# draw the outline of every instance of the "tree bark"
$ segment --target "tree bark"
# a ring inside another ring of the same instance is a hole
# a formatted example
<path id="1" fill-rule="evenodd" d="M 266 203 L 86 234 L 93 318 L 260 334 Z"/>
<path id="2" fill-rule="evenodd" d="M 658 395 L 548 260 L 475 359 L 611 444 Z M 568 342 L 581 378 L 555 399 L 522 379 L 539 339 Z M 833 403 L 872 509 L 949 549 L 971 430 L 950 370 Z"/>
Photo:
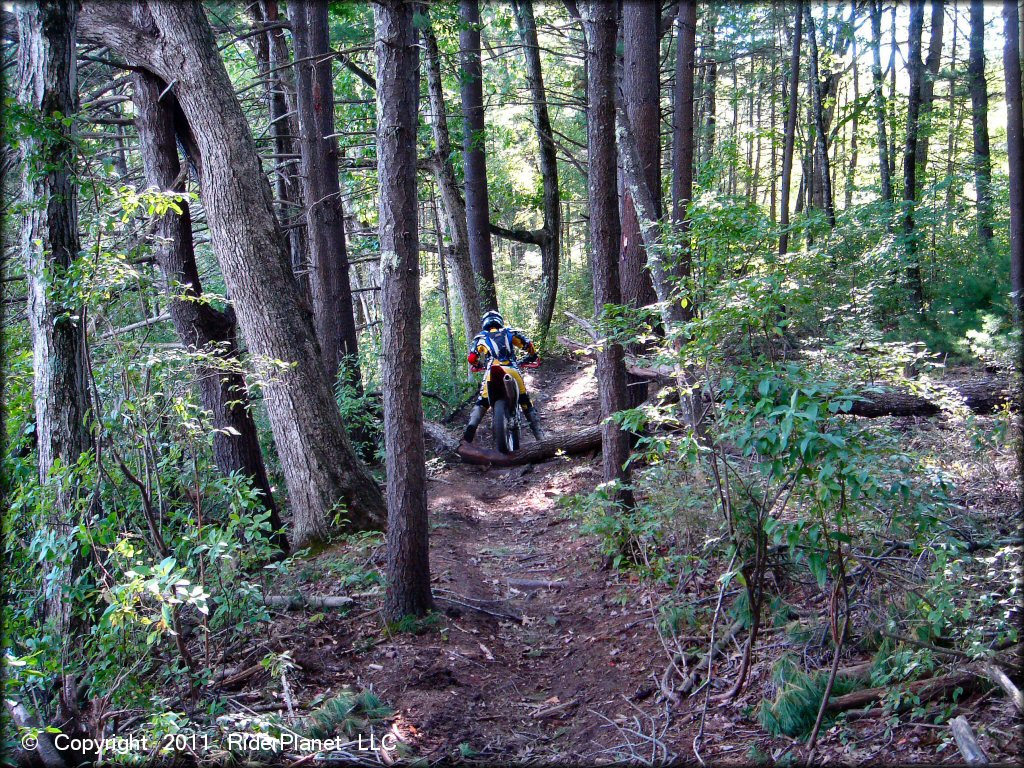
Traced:
<path id="1" fill-rule="evenodd" d="M 545 343 L 553 314 L 557 295 L 559 276 L 561 220 L 557 158 L 541 66 L 540 53 L 532 0 L 514 0 L 513 5 L 525 57 L 527 82 L 531 93 L 534 125 L 539 147 L 538 157 L 543 189 L 543 225 L 537 234 L 541 252 L 541 287 L 537 310 L 538 334 L 541 346 Z"/>
<path id="2" fill-rule="evenodd" d="M 968 76 L 971 97 L 974 153 L 973 162 L 975 181 L 979 241 L 983 248 L 987 248 L 993 237 L 991 217 L 991 168 L 988 123 L 988 96 L 985 72 L 984 37 L 984 0 L 970 0 L 970 22 Z"/>
<path id="3" fill-rule="evenodd" d="M 359 382 L 357 333 L 355 329 L 339 177 L 338 148 L 337 140 L 330 137 L 335 133 L 332 67 L 333 55 L 330 48 L 327 3 L 316 0 L 291 0 L 288 5 L 295 49 L 297 80 L 297 107 L 300 139 L 301 173 L 310 255 L 310 283 L 316 333 L 326 370 L 333 386 L 342 359 L 347 356 L 354 364 L 348 369 L 355 385 Z"/>
<path id="4" fill-rule="evenodd" d="M 1019 43 L 1020 26 L 1018 0 L 1004 0 L 1003 8 L 1004 30 L 1004 64 L 1007 112 L 1007 133 L 1009 174 L 1010 246 L 1010 263 L 1011 285 L 1018 323 L 1024 322 L 1024 115 L 1022 109 L 1021 65 Z"/>
<path id="5" fill-rule="evenodd" d="M 588 73 L 587 86 L 588 118 L 587 123 L 589 169 L 588 176 L 589 222 L 595 314 L 600 317 L 606 305 L 621 303 L 621 287 L 618 272 L 619 217 L 616 185 L 617 167 L 615 141 L 615 78 L 616 12 L 613 4 L 591 1 L 582 8 Z M 597 373 L 600 403 L 601 423 L 598 434 L 601 440 L 604 482 L 619 481 L 628 485 L 631 475 L 626 465 L 630 451 L 630 438 L 610 418 L 612 414 L 630 406 L 622 345 L 605 342 L 597 353 Z M 623 494 L 621 501 L 631 504 L 632 498 Z"/>
<path id="6" fill-rule="evenodd" d="M 649 212 L 657 222 L 662 214 L 660 172 L 660 100 L 658 28 L 660 9 L 656 3 L 628 3 L 622 6 L 623 65 L 622 100 L 638 144 L 640 170 L 653 197 L 653 210 Z M 621 255 L 619 271 L 623 302 L 638 307 L 649 305 L 657 299 L 651 275 L 645 268 L 649 254 L 645 253 L 642 223 L 627 183 L 623 197 L 621 227 Z"/>
<path id="7" fill-rule="evenodd" d="M 812 93 L 812 107 L 815 131 L 815 167 L 819 172 L 823 206 L 831 229 L 834 229 L 836 223 L 830 166 L 827 143 L 827 128 L 825 122 L 821 81 L 819 77 L 819 61 L 817 37 L 813 14 L 809 6 L 805 6 L 805 11 L 810 49 L 809 75 Z"/>
<path id="8" fill-rule="evenodd" d="M 273 211 L 270 186 L 262 172 L 251 135 L 200 3 L 164 1 L 147 3 L 152 18 L 140 24 L 124 19 L 123 6 L 90 1 L 83 5 L 83 37 L 87 26 L 90 39 L 110 47 L 133 65 L 149 69 L 172 86 L 195 137 L 203 163 L 201 194 L 209 224 L 212 243 L 249 352 L 268 374 L 264 387 L 266 405 L 288 489 L 293 518 L 292 545 L 301 548 L 326 537 L 332 516 L 343 507 L 350 529 L 381 528 L 385 522 L 385 507 L 381 491 L 352 450 L 338 411 L 309 318 L 302 312 L 298 287 L 292 278 L 288 249 Z"/>
<path id="9" fill-rule="evenodd" d="M 377 144 L 381 257 L 382 345 L 389 352 L 381 357 L 388 514 L 385 617 L 394 622 L 407 615 L 422 616 L 432 608 L 430 580 L 425 458 L 421 389 L 420 310 L 416 160 L 419 83 L 419 56 L 413 20 L 415 6 L 401 0 L 387 0 L 374 4 L 375 49 L 377 62 Z"/>
<path id="10" fill-rule="evenodd" d="M 692 252 L 689 237 L 690 220 L 687 214 L 687 208 L 693 197 L 695 65 L 697 12 L 696 0 L 682 0 L 679 5 L 678 20 L 678 35 L 673 130 L 673 181 L 672 186 L 673 220 L 683 235 L 682 252 L 677 272 L 683 281 L 687 302 L 683 309 L 684 320 L 692 320 L 695 316 L 694 297 L 687 287 L 692 274 Z"/>
<path id="11" fill-rule="evenodd" d="M 460 300 L 465 337 L 467 344 L 480 329 L 480 301 L 470 251 L 465 202 L 460 191 L 452 160 L 452 152 L 436 37 L 428 23 L 422 31 L 425 54 L 431 127 L 435 145 L 435 151 L 431 163 L 441 198 L 450 245 L 446 252 L 454 284 Z"/>
<path id="12" fill-rule="evenodd" d="M 911 0 L 908 36 L 908 54 L 909 86 L 906 140 L 904 155 L 904 185 L 903 194 L 904 202 L 903 229 L 906 257 L 906 274 L 914 310 L 919 313 L 924 309 L 923 287 L 919 259 L 918 235 L 915 229 L 915 213 L 917 194 L 917 146 L 922 93 L 923 70 L 922 53 L 922 36 L 924 0 Z"/>
<path id="13" fill-rule="evenodd" d="M 482 312 L 498 309 L 489 223 L 489 209 L 486 164 L 486 133 L 483 100 L 480 37 L 480 13 L 478 0 L 460 0 L 460 54 L 462 69 L 461 97 L 464 122 L 464 171 L 467 224 L 471 260 L 477 280 Z"/>
<path id="14" fill-rule="evenodd" d="M 803 3 L 798 0 L 796 6 L 789 79 L 789 90 L 787 103 L 781 178 L 780 209 L 780 230 L 779 253 L 784 256 L 788 251 L 790 220 L 789 205 L 797 124 L 800 63 L 800 52 L 802 33 Z"/>
<path id="15" fill-rule="evenodd" d="M 886 204 L 891 204 L 893 197 L 892 183 L 890 174 L 886 106 L 883 90 L 884 79 L 881 64 L 880 48 L 881 44 L 881 27 L 882 13 L 881 0 L 871 0 L 870 15 L 871 13 L 872 38 L 871 43 L 873 59 L 872 71 L 873 95 L 876 123 L 877 142 L 879 157 L 879 169 L 882 201 Z"/>
<path id="16" fill-rule="evenodd" d="M 170 211 L 161 217 L 154 235 L 155 258 L 164 278 L 169 298 L 168 310 L 177 333 L 186 348 L 227 362 L 238 356 L 234 309 L 218 310 L 203 298 L 202 287 L 194 251 L 190 205 L 183 199 L 177 203 L 181 210 L 180 215 Z M 264 464 L 244 379 L 241 374 L 227 370 L 226 366 L 199 364 L 196 371 L 196 383 L 203 408 L 210 412 L 215 432 L 213 442 L 214 461 L 225 476 L 237 472 L 246 477 L 260 494 L 261 503 L 270 515 L 269 521 L 273 531 L 281 531 L 282 524 Z M 132 74 L 137 125 L 147 184 L 165 192 L 184 192 L 175 136 L 173 110 L 177 105 L 172 94 L 159 100 L 167 85 L 150 72 L 138 71 Z M 273 538 L 281 551 L 287 551 L 287 540 L 282 532 Z"/>
<path id="17" fill-rule="evenodd" d="M 68 593 L 86 566 L 73 540 L 81 518 L 79 496 L 87 492 L 72 475 L 65 482 L 50 475 L 67 473 L 90 448 L 90 435 L 84 423 L 89 410 L 84 309 L 60 287 L 79 252 L 77 193 L 74 180 L 77 151 L 71 137 L 72 127 L 63 121 L 77 113 L 76 45 L 78 16 L 76 3 L 55 0 L 15 6 L 19 38 L 17 53 L 18 103 L 36 123 L 35 130 L 20 132 L 19 141 L 22 154 L 21 194 L 25 209 L 20 225 L 20 247 L 25 259 L 28 293 L 28 316 L 33 352 L 33 388 L 39 483 L 52 491 L 52 505 L 39 523 L 56 537 L 59 555 L 43 563 L 48 584 L 43 609 L 59 648 L 59 658 L 53 660 L 61 675 L 57 699 L 57 725 L 74 735 L 80 728 L 76 684 L 71 674 L 73 645 L 85 641 L 85 628 L 74 611 L 73 598 Z"/>

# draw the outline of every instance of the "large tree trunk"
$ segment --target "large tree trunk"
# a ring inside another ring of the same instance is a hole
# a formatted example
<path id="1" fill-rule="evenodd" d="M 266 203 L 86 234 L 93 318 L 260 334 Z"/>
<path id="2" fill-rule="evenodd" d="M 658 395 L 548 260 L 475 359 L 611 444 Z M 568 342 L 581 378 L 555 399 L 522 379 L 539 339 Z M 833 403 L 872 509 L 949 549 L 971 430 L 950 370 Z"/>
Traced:
<path id="1" fill-rule="evenodd" d="M 1010 272 L 1018 323 L 1024 322 L 1024 115 L 1022 111 L 1022 89 L 1021 78 L 1019 9 L 1016 0 L 1004 0 L 1003 10 L 1004 26 L 1004 64 L 1007 112 L 1007 140 L 1008 144 L 1010 231 Z"/>
<path id="2" fill-rule="evenodd" d="M 21 132 L 23 217 L 20 222 L 20 241 L 28 284 L 28 317 L 33 349 L 33 394 L 40 484 L 53 492 L 47 513 L 40 523 L 57 541 L 58 556 L 43 562 L 48 584 L 44 601 L 45 617 L 59 649 L 59 658 L 53 660 L 60 672 L 55 724 L 73 735 L 80 729 L 77 689 L 72 671 L 72 646 L 85 641 L 85 629 L 75 612 L 70 590 L 86 565 L 74 540 L 81 517 L 79 494 L 88 492 L 74 479 L 52 481 L 50 476 L 55 467 L 66 473 L 90 447 L 90 436 L 84 422 L 89 409 L 84 308 L 72 306 L 60 287 L 79 251 L 77 196 L 73 175 L 77 155 L 70 128 L 62 120 L 77 113 L 76 30 L 76 4 L 57 0 L 16 6 L 19 41 L 17 56 L 18 103 L 39 125 L 39 130 Z"/>
<path id="3" fill-rule="evenodd" d="M 923 68 L 921 47 L 924 5 L 924 0 L 911 0 L 908 39 L 908 51 L 909 87 L 906 141 L 904 155 L 904 202 L 903 231 L 906 253 L 906 273 L 913 306 L 918 313 L 922 312 L 924 307 L 923 289 L 918 250 L 918 238 L 914 221 L 917 193 L 917 145 L 922 92 Z"/>
<path id="4" fill-rule="evenodd" d="M 442 84 L 436 36 L 428 23 L 422 31 L 425 52 L 431 127 L 436 148 L 431 164 L 440 194 L 447 232 L 451 244 L 446 253 L 461 306 L 465 337 L 467 345 L 480 329 L 480 300 L 471 259 L 465 206 L 451 159 L 452 151 Z"/>
<path id="5" fill-rule="evenodd" d="M 542 73 L 539 47 L 532 0 L 513 0 L 519 34 L 524 48 L 527 81 L 531 94 L 534 125 L 539 147 L 538 157 L 543 189 L 543 227 L 536 233 L 541 251 L 541 262 L 542 283 L 537 307 L 538 335 L 542 346 L 545 342 L 553 314 L 557 295 L 559 275 L 561 220 L 557 158 Z"/>
<path id="6" fill-rule="evenodd" d="M 815 168 L 818 169 L 821 187 L 821 198 L 830 228 L 834 228 L 836 223 L 830 164 L 827 142 L 827 127 L 825 121 L 821 81 L 819 75 L 819 61 L 817 35 L 813 15 L 810 6 L 805 6 L 805 11 L 810 49 L 809 77 L 812 91 L 812 110 L 814 118 L 815 138 Z"/>
<path id="7" fill-rule="evenodd" d="M 464 120 L 464 164 L 465 200 L 471 261 L 477 277 L 482 312 L 497 308 L 497 301 L 489 222 L 489 209 L 486 164 L 486 136 L 483 100 L 480 40 L 480 16 L 478 0 L 461 0 L 460 5 L 460 50 L 462 69 L 461 97 Z"/>
<path id="8" fill-rule="evenodd" d="M 984 0 L 970 0 L 970 23 L 968 77 L 971 97 L 974 153 L 973 162 L 976 190 L 977 211 L 979 240 L 983 248 L 987 248 L 993 237 L 993 230 L 991 218 L 991 168 L 988 125 L 988 96 L 985 72 L 984 37 Z"/>
<path id="9" fill-rule="evenodd" d="M 683 234 L 682 253 L 677 272 L 684 282 L 684 290 L 688 300 L 683 309 L 684 320 L 691 320 L 695 315 L 694 295 L 689 291 L 688 284 L 692 274 L 692 252 L 689 239 L 690 221 L 686 210 L 693 197 L 695 65 L 697 12 L 696 0 L 682 0 L 679 5 L 675 95 L 674 100 L 673 141 L 672 218 Z"/>
<path id="10" fill-rule="evenodd" d="M 123 6 L 94 2 L 83 4 L 83 29 L 91 39 L 108 46 L 133 64 L 151 70 L 172 86 L 195 137 L 203 163 L 201 195 L 209 224 L 212 243 L 249 352 L 266 372 L 265 401 L 287 485 L 293 517 L 292 543 L 299 548 L 326 537 L 332 516 L 343 506 L 351 529 L 381 528 L 385 523 L 385 506 L 380 489 L 352 450 L 338 411 L 309 318 L 302 312 L 298 288 L 292 277 L 287 245 L 273 212 L 270 185 L 262 172 L 250 131 L 214 42 L 210 28 L 199 2 L 148 2 L 152 18 L 136 23 L 124 19 Z"/>
<path id="11" fill-rule="evenodd" d="M 799 81 L 803 10 L 801 0 L 798 0 L 795 15 L 795 23 L 793 33 L 789 80 L 789 90 L 787 102 L 781 177 L 780 212 L 780 230 L 779 253 L 783 255 L 788 252 L 790 219 L 789 204 L 791 188 L 798 110 Z"/>
<path id="12" fill-rule="evenodd" d="M 177 333 L 185 347 L 227 362 L 237 356 L 236 319 L 233 309 L 218 310 L 202 298 L 202 287 L 194 251 L 191 214 L 188 202 L 183 199 L 178 202 L 182 214 L 170 212 L 161 217 L 155 232 L 154 245 L 155 258 L 162 273 L 170 300 L 168 310 Z M 242 375 L 224 366 L 199 364 L 196 371 L 196 381 L 203 408 L 211 413 L 214 428 L 213 451 L 216 464 L 225 476 L 237 472 L 248 478 L 260 495 L 261 502 L 270 515 L 269 522 L 276 532 L 282 527 L 278 508 L 274 500 L 261 453 L 256 426 L 251 413 L 247 389 Z M 152 73 L 141 70 L 133 74 L 136 120 L 147 183 L 163 191 L 185 192 L 178 155 L 172 109 L 178 105 L 171 94 L 159 100 L 167 85 Z M 287 551 L 287 539 L 280 532 L 274 541 L 283 551 Z"/>
<path id="13" fill-rule="evenodd" d="M 327 3 L 316 0 L 290 0 L 289 11 L 295 49 L 297 80 L 297 106 L 300 138 L 301 172 L 310 255 L 310 282 L 316 333 L 326 370 L 333 385 L 342 358 L 349 356 L 354 363 L 349 370 L 355 384 L 359 381 L 357 337 L 354 320 L 339 177 L 338 146 L 334 134 L 334 106 L 332 68 L 333 55 L 330 48 Z"/>
<path id="14" fill-rule="evenodd" d="M 872 69 L 873 99 L 875 113 L 877 142 L 879 157 L 880 190 L 882 202 L 889 205 L 893 199 L 893 194 L 889 160 L 889 153 L 887 131 L 886 105 L 883 90 L 884 78 L 881 65 L 881 29 L 882 13 L 881 0 L 871 0 L 870 8 L 872 31 L 871 43 L 873 59 Z"/>
<path id="15" fill-rule="evenodd" d="M 924 64 L 925 72 L 921 85 L 921 101 L 919 118 L 918 141 L 916 151 L 917 174 L 919 179 L 923 179 L 926 170 L 929 140 L 933 132 L 934 122 L 933 118 L 934 84 L 940 72 L 945 12 L 945 0 L 932 0 L 930 20 L 930 34 L 927 58 Z"/>
<path id="16" fill-rule="evenodd" d="M 621 289 L 618 272 L 619 223 L 616 184 L 617 167 L 615 143 L 615 74 L 616 12 L 613 4 L 592 1 L 583 8 L 586 43 L 588 117 L 587 122 L 589 169 L 588 176 L 589 220 L 595 313 L 600 316 L 606 305 L 621 303 Z M 597 353 L 597 371 L 602 423 L 603 476 L 606 483 L 617 480 L 628 484 L 630 472 L 626 466 L 630 450 L 630 438 L 609 417 L 614 413 L 629 407 L 623 347 L 605 342 Z M 622 501 L 629 503 L 631 499 L 624 496 Z"/>
<path id="17" fill-rule="evenodd" d="M 374 4 L 375 46 L 377 64 L 377 147 L 379 190 L 379 227 L 381 250 L 382 347 L 389 351 L 381 360 L 386 458 L 388 518 L 385 617 L 395 622 L 407 615 L 424 616 L 431 608 L 426 477 L 421 390 L 420 309 L 416 166 L 419 53 L 413 21 L 414 6 L 401 0 L 387 0 Z"/>
<path id="18" fill-rule="evenodd" d="M 620 102 L 616 106 L 617 117 L 616 126 L 616 136 L 622 175 L 631 200 L 647 255 L 647 263 L 661 309 L 662 321 L 667 325 L 684 320 L 680 302 L 674 298 L 670 278 L 671 271 L 666 265 L 660 243 L 660 228 L 656 197 L 643 171 L 639 141 L 633 129 L 624 104 Z"/>
<path id="19" fill-rule="evenodd" d="M 653 216 L 659 221 L 662 213 L 660 175 L 660 98 L 658 29 L 660 10 L 656 3 L 625 3 L 622 8 L 623 42 L 623 77 L 622 88 L 626 113 L 637 139 L 641 171 L 653 198 Z M 647 261 L 638 213 L 627 183 L 622 206 L 621 235 L 622 242 L 619 272 L 623 301 L 634 306 L 644 306 L 655 302 L 656 296 L 651 274 L 645 269 Z"/>

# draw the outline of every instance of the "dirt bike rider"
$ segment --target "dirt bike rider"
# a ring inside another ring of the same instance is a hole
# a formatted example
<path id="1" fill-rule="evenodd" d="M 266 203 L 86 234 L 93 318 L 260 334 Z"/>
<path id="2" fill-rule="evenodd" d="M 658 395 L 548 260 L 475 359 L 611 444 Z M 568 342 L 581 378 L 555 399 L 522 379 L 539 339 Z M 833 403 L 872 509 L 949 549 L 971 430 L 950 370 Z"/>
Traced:
<path id="1" fill-rule="evenodd" d="M 486 313 L 482 320 L 482 331 L 472 340 L 467 358 L 473 372 L 488 370 L 492 359 L 503 366 L 517 383 L 519 391 L 519 405 L 523 410 L 535 437 L 540 440 L 543 436 L 538 414 L 529 397 L 516 358 L 516 349 L 522 349 L 526 354 L 521 363 L 536 363 L 539 358 L 532 341 L 518 330 L 505 327 L 505 321 L 499 312 L 493 310 Z M 478 400 L 472 411 L 463 438 L 467 442 L 472 442 L 479 424 L 489 405 L 487 394 L 487 376 L 482 383 Z"/>

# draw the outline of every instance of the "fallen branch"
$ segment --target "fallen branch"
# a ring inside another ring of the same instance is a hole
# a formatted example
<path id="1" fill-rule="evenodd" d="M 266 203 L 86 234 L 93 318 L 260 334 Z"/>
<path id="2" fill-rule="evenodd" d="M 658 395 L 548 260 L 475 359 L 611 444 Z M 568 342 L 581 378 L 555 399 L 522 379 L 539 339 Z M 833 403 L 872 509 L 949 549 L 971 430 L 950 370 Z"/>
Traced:
<path id="1" fill-rule="evenodd" d="M 949 724 L 956 743 L 967 765 L 986 765 L 990 762 L 978 744 L 971 727 L 965 717 L 959 716 L 950 720 Z"/>
<path id="2" fill-rule="evenodd" d="M 346 596 L 314 596 L 292 595 L 266 595 L 263 602 L 269 607 L 287 610 L 320 609 L 337 609 L 349 606 L 355 603 L 353 598 Z"/>
<path id="3" fill-rule="evenodd" d="M 989 663 L 982 665 L 982 669 L 988 678 L 1004 690 L 1010 700 L 1019 712 L 1024 712 L 1024 695 L 1021 691 L 1006 674 L 1006 673 L 994 664 Z"/>
<path id="4" fill-rule="evenodd" d="M 507 584 L 510 586 L 529 589 L 560 589 L 565 586 L 563 582 L 520 578 L 506 578 Z"/>

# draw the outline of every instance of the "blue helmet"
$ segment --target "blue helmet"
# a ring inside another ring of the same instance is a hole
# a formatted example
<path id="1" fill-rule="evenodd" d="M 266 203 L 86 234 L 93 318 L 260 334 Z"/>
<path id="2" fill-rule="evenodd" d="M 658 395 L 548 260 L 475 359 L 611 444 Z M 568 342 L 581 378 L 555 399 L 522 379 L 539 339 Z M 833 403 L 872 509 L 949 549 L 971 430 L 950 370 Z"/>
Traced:
<path id="1" fill-rule="evenodd" d="M 499 329 L 505 327 L 505 322 L 501 314 L 495 310 L 490 310 L 482 317 L 482 329 L 486 331 L 492 329 Z"/>

